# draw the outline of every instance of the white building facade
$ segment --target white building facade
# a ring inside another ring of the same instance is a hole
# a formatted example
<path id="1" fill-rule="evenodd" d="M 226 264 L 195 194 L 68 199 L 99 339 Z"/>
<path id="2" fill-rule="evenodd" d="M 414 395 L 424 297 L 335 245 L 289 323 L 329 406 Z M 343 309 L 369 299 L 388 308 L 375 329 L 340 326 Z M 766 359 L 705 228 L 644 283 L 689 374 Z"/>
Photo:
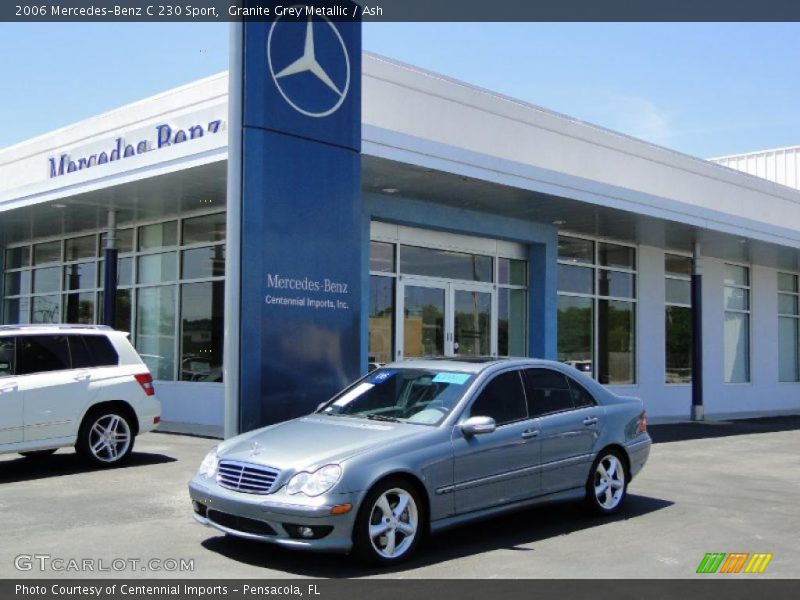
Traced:
<path id="1" fill-rule="evenodd" d="M 800 190 L 796 151 L 776 160 L 772 182 L 718 164 L 683 155 L 385 58 L 364 54 L 362 82 L 362 189 L 365 229 L 363 323 L 367 352 L 362 365 L 424 355 L 535 355 L 569 362 L 619 393 L 642 397 L 652 421 L 687 420 L 692 406 L 691 313 L 690 277 L 696 265 L 702 274 L 703 405 L 706 419 L 800 413 Z M 155 376 L 168 428 L 219 433 L 224 422 L 223 349 L 226 234 L 227 75 L 222 73 L 97 116 L 0 151 L 0 221 L 2 322 L 99 322 L 102 314 L 102 249 L 108 210 L 115 210 L 119 252 L 118 327 L 126 329 Z"/>

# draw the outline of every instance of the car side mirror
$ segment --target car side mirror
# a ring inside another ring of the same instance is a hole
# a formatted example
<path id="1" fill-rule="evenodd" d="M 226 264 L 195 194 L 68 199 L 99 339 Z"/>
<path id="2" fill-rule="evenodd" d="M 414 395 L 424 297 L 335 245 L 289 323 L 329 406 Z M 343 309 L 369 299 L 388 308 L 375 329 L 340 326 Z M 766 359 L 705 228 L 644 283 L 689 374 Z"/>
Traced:
<path id="1" fill-rule="evenodd" d="M 469 418 L 461 424 L 462 433 L 466 436 L 491 433 L 496 430 L 496 423 L 493 418 L 484 416 L 475 416 Z"/>

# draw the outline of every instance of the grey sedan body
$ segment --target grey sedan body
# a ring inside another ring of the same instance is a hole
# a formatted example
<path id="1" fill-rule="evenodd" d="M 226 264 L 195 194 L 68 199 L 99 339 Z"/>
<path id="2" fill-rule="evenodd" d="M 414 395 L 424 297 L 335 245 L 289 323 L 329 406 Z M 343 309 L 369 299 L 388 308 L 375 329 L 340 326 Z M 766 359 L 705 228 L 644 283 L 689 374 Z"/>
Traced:
<path id="1" fill-rule="evenodd" d="M 593 511 L 603 514 L 619 510 L 629 483 L 647 461 L 651 443 L 641 399 L 617 396 L 568 365 L 533 359 L 452 360 L 428 359 L 388 364 L 366 375 L 310 415 L 243 434 L 223 442 L 209 453 L 189 487 L 196 521 L 232 535 L 306 549 L 357 553 L 368 561 L 390 563 L 411 555 L 425 534 L 473 520 L 543 502 L 584 499 Z"/>

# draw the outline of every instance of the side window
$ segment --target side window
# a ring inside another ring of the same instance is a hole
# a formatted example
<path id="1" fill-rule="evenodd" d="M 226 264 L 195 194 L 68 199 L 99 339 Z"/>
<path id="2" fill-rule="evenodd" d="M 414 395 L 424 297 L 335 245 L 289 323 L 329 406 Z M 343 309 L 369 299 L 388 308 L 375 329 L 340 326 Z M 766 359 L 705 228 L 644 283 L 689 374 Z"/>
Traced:
<path id="1" fill-rule="evenodd" d="M 14 374 L 15 354 L 15 337 L 5 337 L 0 339 L 0 378 L 10 376 Z"/>
<path id="2" fill-rule="evenodd" d="M 70 335 L 67 336 L 71 360 L 72 368 L 78 369 L 81 368 L 85 368 L 94 366 L 91 357 L 84 341 L 84 336 L 78 335 Z"/>
<path id="3" fill-rule="evenodd" d="M 527 410 L 519 371 L 509 371 L 498 375 L 487 384 L 473 404 L 470 410 L 470 416 L 485 416 L 492 417 L 498 426 L 527 418 Z"/>
<path id="4" fill-rule="evenodd" d="M 45 335 L 18 336 L 18 346 L 20 350 L 17 372 L 20 375 L 63 370 L 71 368 L 67 336 Z"/>
<path id="5" fill-rule="evenodd" d="M 568 377 L 567 379 L 569 384 L 572 399 L 573 403 L 576 408 L 582 408 L 596 405 L 597 404 L 593 396 L 581 385 L 573 379 Z"/>
<path id="6" fill-rule="evenodd" d="M 573 409 L 573 404 L 566 376 L 557 371 L 544 368 L 526 369 L 524 373 L 526 394 L 528 403 L 528 409 L 531 416 L 539 416 Z"/>
<path id="7" fill-rule="evenodd" d="M 91 366 L 115 366 L 119 364 L 119 357 L 110 340 L 104 335 L 85 335 L 81 337 L 87 349 L 91 362 Z"/>

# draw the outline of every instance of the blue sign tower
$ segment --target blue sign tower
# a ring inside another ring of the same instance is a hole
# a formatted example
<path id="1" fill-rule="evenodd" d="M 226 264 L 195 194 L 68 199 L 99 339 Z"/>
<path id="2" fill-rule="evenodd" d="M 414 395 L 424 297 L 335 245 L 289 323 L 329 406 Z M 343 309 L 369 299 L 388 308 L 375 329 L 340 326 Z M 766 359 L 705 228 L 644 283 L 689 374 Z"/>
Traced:
<path id="1" fill-rule="evenodd" d="M 226 295 L 226 436 L 308 413 L 360 373 L 360 354 L 362 236 L 360 183 L 361 105 L 361 32 L 359 19 L 337 22 L 299 10 L 300 14 L 237 24 L 232 29 L 228 187 L 229 256 Z"/>

